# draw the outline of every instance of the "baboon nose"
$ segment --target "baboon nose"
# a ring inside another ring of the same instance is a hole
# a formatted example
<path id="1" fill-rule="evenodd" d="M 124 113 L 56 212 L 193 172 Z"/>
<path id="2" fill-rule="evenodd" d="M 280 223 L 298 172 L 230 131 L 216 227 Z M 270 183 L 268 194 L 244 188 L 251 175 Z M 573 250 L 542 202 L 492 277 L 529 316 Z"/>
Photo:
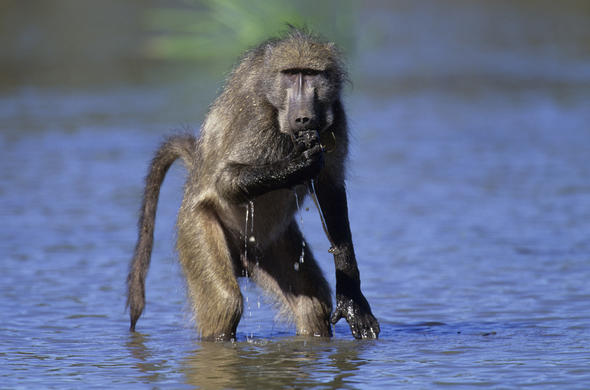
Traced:
<path id="1" fill-rule="evenodd" d="M 302 113 L 302 114 L 295 116 L 295 117 L 292 123 L 293 128 L 297 131 L 304 130 L 308 129 L 313 127 L 315 121 L 313 116 L 311 115 Z"/>
<path id="2" fill-rule="evenodd" d="M 315 125 L 316 120 L 316 116 L 312 102 L 303 101 L 305 102 L 294 102 L 292 106 L 288 108 L 289 123 L 293 130 L 297 131 L 304 130 L 311 128 Z"/>

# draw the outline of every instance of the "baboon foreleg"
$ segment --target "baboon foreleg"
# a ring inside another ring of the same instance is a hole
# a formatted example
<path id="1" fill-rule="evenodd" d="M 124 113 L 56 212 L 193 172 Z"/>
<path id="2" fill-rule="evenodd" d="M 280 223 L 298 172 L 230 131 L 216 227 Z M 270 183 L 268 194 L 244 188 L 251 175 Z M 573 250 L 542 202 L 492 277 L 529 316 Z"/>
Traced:
<path id="1" fill-rule="evenodd" d="M 221 341 L 235 338 L 237 327 L 243 311 L 243 300 L 236 277 L 236 272 L 226 240 L 225 234 L 216 216 L 210 211 L 204 210 L 189 212 L 181 209 L 178 226 L 178 248 L 179 256 L 187 281 L 189 294 L 193 305 L 199 331 L 203 339 Z"/>
<path id="2" fill-rule="evenodd" d="M 330 315 L 332 308 L 330 288 L 307 245 L 305 245 L 303 260 L 301 257 L 303 238 L 295 222 L 294 221 L 281 238 L 274 242 L 268 250 L 263 253 L 258 265 L 253 267 L 250 271 L 254 280 L 264 289 L 272 293 L 280 301 L 281 307 L 289 309 L 288 316 L 292 318 L 295 323 L 298 335 L 322 336 L 327 337 L 332 336 L 330 321 Z"/>
<path id="3" fill-rule="evenodd" d="M 342 318 L 346 319 L 355 338 L 377 338 L 380 331 L 379 323 L 372 313 L 370 306 L 361 290 L 360 276 L 357 264 L 349 225 L 346 193 L 343 183 L 334 182 L 327 174 L 319 178 L 316 191 L 324 216 L 328 232 L 334 246 L 330 249 L 333 254 L 336 272 L 336 307 L 331 320 L 335 324 Z"/>

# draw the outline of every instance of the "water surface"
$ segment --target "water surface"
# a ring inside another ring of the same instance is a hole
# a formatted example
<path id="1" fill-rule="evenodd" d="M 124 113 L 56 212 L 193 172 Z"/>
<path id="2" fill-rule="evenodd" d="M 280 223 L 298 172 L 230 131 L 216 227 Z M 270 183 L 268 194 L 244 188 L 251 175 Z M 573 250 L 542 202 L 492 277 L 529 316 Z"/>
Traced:
<path id="1" fill-rule="evenodd" d="M 187 97 L 186 85 L 73 88 L 21 86 L 0 93 L 0 381 L 5 388 L 124 388 L 380 388 L 486 387 L 491 388 L 587 388 L 590 381 L 590 240 L 590 85 L 583 58 L 565 55 L 553 60 L 547 45 L 531 46 L 525 39 L 502 55 L 477 41 L 467 59 L 441 55 L 417 33 L 408 35 L 408 44 L 391 39 L 410 30 L 404 21 L 432 21 L 420 6 L 387 14 L 400 23 L 381 23 L 381 63 L 357 61 L 355 66 L 374 70 L 385 65 L 396 71 L 384 82 L 368 77 L 348 91 L 347 100 L 353 137 L 348 184 L 350 216 L 364 291 L 383 330 L 378 340 L 354 341 L 345 322 L 340 321 L 331 340 L 294 337 L 294 326 L 275 320 L 275 308 L 252 282 L 242 280 L 246 308 L 235 343 L 201 343 L 196 337 L 174 248 L 174 222 L 180 202 L 184 170 L 175 165 L 164 183 L 158 213 L 152 266 L 147 281 L 147 309 L 138 323 L 138 334 L 129 334 L 124 282 L 136 235 L 136 221 L 147 162 L 164 135 L 180 127 L 198 129 L 197 114 L 173 102 Z M 334 270 L 328 244 L 311 201 L 302 206 L 303 229 L 330 283 L 334 285 Z M 407 64 L 420 57 L 441 59 L 440 69 L 425 77 Z M 448 48 L 463 34 L 450 33 L 433 40 Z M 462 8 L 471 18 L 481 18 L 480 9 Z M 366 41 L 365 59 L 378 55 Z M 541 64 L 532 76 L 525 69 L 536 62 Z M 537 23 L 524 29 L 534 36 Z M 385 49 L 406 49 L 406 56 Z M 494 68 L 492 58 L 505 66 Z"/>

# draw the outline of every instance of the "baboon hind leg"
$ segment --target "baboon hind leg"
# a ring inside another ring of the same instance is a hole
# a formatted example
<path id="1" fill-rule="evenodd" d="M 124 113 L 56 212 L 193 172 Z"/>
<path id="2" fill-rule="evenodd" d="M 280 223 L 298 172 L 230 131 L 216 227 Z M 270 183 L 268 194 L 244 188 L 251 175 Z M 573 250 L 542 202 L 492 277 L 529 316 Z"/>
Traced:
<path id="1" fill-rule="evenodd" d="M 278 298 L 283 307 L 287 307 L 295 323 L 298 335 L 304 335 L 328 337 L 332 335 L 329 319 L 332 308 L 330 288 L 311 252 L 307 243 L 303 248 L 303 237 L 294 221 L 281 238 L 272 244 L 268 250 L 263 253 L 257 266 L 253 267 L 251 271 L 254 279 L 262 288 L 270 292 Z M 302 249 L 304 249 L 304 256 L 301 260 Z"/>
<path id="2" fill-rule="evenodd" d="M 224 231 L 217 218 L 211 211 L 203 210 L 188 212 L 180 209 L 178 227 L 178 253 L 187 281 L 188 289 L 196 317 L 197 326 L 202 338 L 208 340 L 230 340 L 235 338 L 237 327 L 243 311 L 243 300 L 236 277 L 236 273 Z"/>

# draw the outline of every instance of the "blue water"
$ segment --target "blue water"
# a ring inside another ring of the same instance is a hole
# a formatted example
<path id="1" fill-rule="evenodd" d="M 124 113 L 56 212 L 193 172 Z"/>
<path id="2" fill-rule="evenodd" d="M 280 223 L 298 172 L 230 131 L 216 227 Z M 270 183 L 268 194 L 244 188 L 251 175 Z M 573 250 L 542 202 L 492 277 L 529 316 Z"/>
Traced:
<path id="1" fill-rule="evenodd" d="M 353 141 L 348 176 L 350 218 L 364 291 L 382 327 L 379 340 L 354 341 L 345 322 L 337 323 L 332 340 L 295 337 L 293 326 L 275 319 L 276 308 L 251 281 L 242 280 L 246 308 L 235 343 L 205 343 L 197 340 L 183 281 L 174 250 L 174 225 L 185 173 L 175 165 L 164 183 L 158 213 L 152 266 L 147 281 L 147 310 L 138 322 L 138 334 L 129 334 L 125 300 L 125 277 L 135 242 L 138 208 L 148 161 L 164 135 L 177 128 L 197 128 L 204 108 L 177 102 L 195 92 L 181 84 L 68 89 L 48 86 L 21 86 L 0 92 L 0 388 L 355 388 L 588 388 L 590 381 L 590 81 L 587 57 L 553 55 L 550 44 L 528 42 L 539 26 L 523 16 L 523 34 L 500 33 L 521 38 L 502 52 L 486 45 L 477 21 L 490 23 L 477 8 L 461 8 L 465 14 L 442 13 L 460 20 L 464 14 L 475 19 L 463 29 L 479 32 L 467 36 L 416 5 L 390 13 L 372 10 L 382 40 L 359 42 L 367 48 L 350 67 L 355 80 L 346 97 Z M 302 208 L 303 229 L 331 285 L 335 282 L 329 246 L 312 202 Z M 412 28 L 411 20 L 431 21 L 437 38 Z M 460 46 L 467 51 L 464 57 L 443 52 Z M 425 59 L 439 59 L 435 64 L 418 66 Z M 509 18 L 503 26 L 520 26 Z M 379 79 L 385 68 L 392 72 Z"/>
<path id="2" fill-rule="evenodd" d="M 345 322 L 337 325 L 333 341 L 294 338 L 292 326 L 274 320 L 274 307 L 250 281 L 241 283 L 248 301 L 236 344 L 209 345 L 196 340 L 183 283 L 173 250 L 175 216 L 180 200 L 184 170 L 175 166 L 165 183 L 159 209 L 153 265 L 148 278 L 148 307 L 138 326 L 142 335 L 129 335 L 124 303 L 124 280 L 135 237 L 136 217 L 147 160 L 165 132 L 133 130 L 113 113 L 106 124 L 81 125 L 74 130 L 2 131 L 1 224 L 0 325 L 0 374 L 6 387 L 89 385 L 99 387 L 129 383 L 176 387 L 180 384 L 240 388 L 277 386 L 349 388 L 391 386 L 477 385 L 520 386 L 539 384 L 583 388 L 590 378 L 590 286 L 590 181 L 588 115 L 583 102 L 564 105 L 542 92 L 528 98 L 518 93 L 504 101 L 499 94 L 466 100 L 455 94 L 418 92 L 384 102 L 359 94 L 350 99 L 354 140 L 349 176 L 350 213 L 364 290 L 383 329 L 379 341 L 360 342 L 352 340 Z M 73 115 L 58 107 L 69 96 L 40 94 L 30 93 L 27 97 L 11 96 L 3 99 L 23 110 L 38 110 L 33 119 L 58 123 Z M 304 229 L 329 279 L 333 284 L 333 266 L 315 208 L 308 204 L 309 211 L 302 210 Z M 16 126 L 23 122 L 16 112 L 3 115 Z M 75 115 L 74 122 L 90 115 L 84 111 Z"/>

